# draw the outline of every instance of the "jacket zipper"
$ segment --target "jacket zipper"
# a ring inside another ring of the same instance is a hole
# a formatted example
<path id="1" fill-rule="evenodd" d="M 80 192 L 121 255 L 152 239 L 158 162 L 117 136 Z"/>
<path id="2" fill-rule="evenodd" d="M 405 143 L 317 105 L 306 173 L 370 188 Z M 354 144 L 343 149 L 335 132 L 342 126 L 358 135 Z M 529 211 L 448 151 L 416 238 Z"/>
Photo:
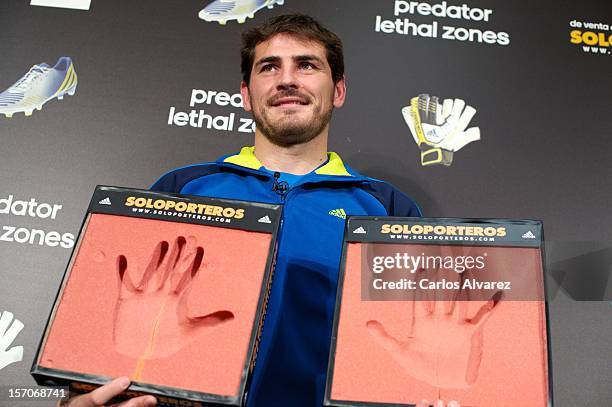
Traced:
<path id="1" fill-rule="evenodd" d="M 287 182 L 285 181 L 279 181 L 280 176 L 280 172 L 276 171 L 273 175 L 274 179 L 272 190 L 278 194 L 282 203 L 286 202 L 285 201 L 286 194 L 288 193 L 289 187 Z"/>

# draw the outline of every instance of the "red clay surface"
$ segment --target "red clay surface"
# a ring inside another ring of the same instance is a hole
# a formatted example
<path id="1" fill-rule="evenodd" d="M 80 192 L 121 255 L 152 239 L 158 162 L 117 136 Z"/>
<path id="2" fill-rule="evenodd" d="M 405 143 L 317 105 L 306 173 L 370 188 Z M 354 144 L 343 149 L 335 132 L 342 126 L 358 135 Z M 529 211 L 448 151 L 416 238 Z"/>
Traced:
<path id="1" fill-rule="evenodd" d="M 95 214 L 91 218 L 79 249 L 40 360 L 40 366 L 88 374 L 116 377 L 124 374 L 140 382 L 236 397 L 244 366 L 271 239 L 270 234 L 161 221 Z"/>
<path id="2" fill-rule="evenodd" d="M 486 302 L 457 302 L 451 313 L 444 307 L 451 303 L 418 301 L 361 301 L 362 249 L 360 243 L 349 244 L 347 256 L 347 272 L 345 277 L 331 392 L 331 399 L 387 403 L 413 404 L 424 398 L 431 400 L 438 399 L 459 401 L 462 407 L 479 406 L 546 407 L 548 393 L 547 350 L 544 305 L 542 301 L 502 301 L 486 311 L 478 323 L 460 323 L 462 313 L 471 319 Z M 531 267 L 533 285 L 541 285 L 541 266 L 539 251 L 535 249 L 513 248 L 511 256 L 515 265 Z M 411 246 L 411 250 L 420 253 L 427 248 L 423 246 Z"/>

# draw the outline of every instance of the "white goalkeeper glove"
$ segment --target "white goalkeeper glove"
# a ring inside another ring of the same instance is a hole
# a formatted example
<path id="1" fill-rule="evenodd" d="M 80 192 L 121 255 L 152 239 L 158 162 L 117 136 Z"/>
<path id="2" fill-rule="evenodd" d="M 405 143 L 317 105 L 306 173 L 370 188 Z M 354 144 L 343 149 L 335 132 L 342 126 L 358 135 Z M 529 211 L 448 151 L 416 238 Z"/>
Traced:
<path id="1" fill-rule="evenodd" d="M 410 106 L 402 107 L 402 114 L 411 132 L 416 143 L 421 151 L 421 164 L 425 166 L 439 164 L 448 166 L 452 164 L 453 154 L 468 144 L 475 141 L 480 140 L 480 131 L 478 127 L 466 129 L 477 110 L 470 106 L 466 106 L 464 101 L 460 99 L 445 99 L 441 105 L 438 97 L 421 94 L 417 97 L 412 98 Z"/>

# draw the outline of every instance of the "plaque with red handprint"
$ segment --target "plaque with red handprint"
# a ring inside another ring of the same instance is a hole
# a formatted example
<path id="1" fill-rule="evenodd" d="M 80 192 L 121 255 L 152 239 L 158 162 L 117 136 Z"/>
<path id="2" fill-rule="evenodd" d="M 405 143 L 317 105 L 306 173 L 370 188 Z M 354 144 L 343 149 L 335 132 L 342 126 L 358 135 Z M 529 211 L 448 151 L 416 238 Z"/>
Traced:
<path id="1" fill-rule="evenodd" d="M 239 397 L 246 379 L 245 370 L 253 360 L 253 345 L 258 333 L 264 295 L 269 286 L 269 258 L 273 236 L 269 233 L 232 228 L 93 213 L 89 216 L 83 228 L 62 287 L 40 360 L 40 366 L 47 369 L 104 377 L 128 376 L 137 383 L 175 388 L 227 397 Z"/>

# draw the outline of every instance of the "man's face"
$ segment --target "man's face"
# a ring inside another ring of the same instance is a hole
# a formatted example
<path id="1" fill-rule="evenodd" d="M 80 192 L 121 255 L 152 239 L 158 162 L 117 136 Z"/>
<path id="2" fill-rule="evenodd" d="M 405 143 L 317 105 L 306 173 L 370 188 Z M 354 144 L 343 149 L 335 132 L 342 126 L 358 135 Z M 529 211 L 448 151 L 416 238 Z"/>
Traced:
<path id="1" fill-rule="evenodd" d="M 256 46 L 249 87 L 243 81 L 241 88 L 245 109 L 252 112 L 259 132 L 274 144 L 285 147 L 310 141 L 327 129 L 332 113 L 333 107 L 340 107 L 344 103 L 345 91 L 344 78 L 334 85 L 332 78 L 331 69 L 328 63 L 324 46 L 318 42 L 306 40 L 286 34 L 279 34 Z"/>

